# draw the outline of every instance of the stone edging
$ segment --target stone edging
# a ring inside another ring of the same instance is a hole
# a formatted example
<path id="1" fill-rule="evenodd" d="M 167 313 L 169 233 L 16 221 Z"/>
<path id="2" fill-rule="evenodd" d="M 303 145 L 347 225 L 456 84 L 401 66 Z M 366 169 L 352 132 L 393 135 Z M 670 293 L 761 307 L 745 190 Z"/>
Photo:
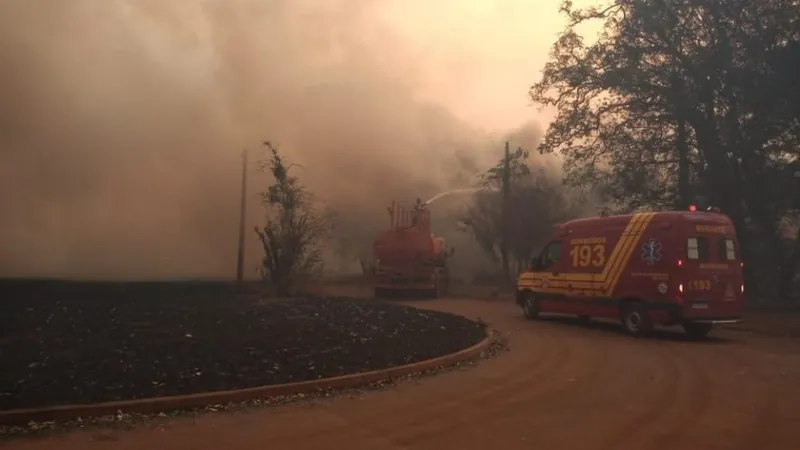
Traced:
<path id="1" fill-rule="evenodd" d="M 0 425 L 22 425 L 32 422 L 62 421 L 115 414 L 119 412 L 128 413 L 150 414 L 176 410 L 198 408 L 210 405 L 242 402 L 253 399 L 301 394 L 306 394 L 335 389 L 355 388 L 393 378 L 398 378 L 447 366 L 475 358 L 488 349 L 495 336 L 487 330 L 487 337 L 480 342 L 466 349 L 439 357 L 410 364 L 366 372 L 308 381 L 265 386 L 234 390 L 218 391 L 184 395 L 148 398 L 91 404 L 68 405 L 42 408 L 0 411 Z"/>

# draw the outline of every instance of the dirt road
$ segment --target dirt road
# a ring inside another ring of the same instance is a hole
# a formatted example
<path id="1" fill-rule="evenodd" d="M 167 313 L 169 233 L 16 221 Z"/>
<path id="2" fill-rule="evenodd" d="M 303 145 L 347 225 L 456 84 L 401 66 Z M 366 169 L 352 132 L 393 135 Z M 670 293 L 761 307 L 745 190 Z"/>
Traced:
<path id="1" fill-rule="evenodd" d="M 248 412 L 201 416 L 197 419 L 171 422 L 160 429 L 145 427 L 131 431 L 97 431 L 77 433 L 45 440 L 24 440 L 11 443 L 10 447 L 21 450 L 168 449 L 225 450 L 246 449 L 501 449 L 637 449 L 726 449 L 759 450 L 800 448 L 800 340 L 759 338 L 742 333 L 716 333 L 718 339 L 706 342 L 686 342 L 680 334 L 667 334 L 653 340 L 637 340 L 620 334 L 617 327 L 600 325 L 587 328 L 564 322 L 527 322 L 513 305 L 470 300 L 443 300 L 420 305 L 482 318 L 507 335 L 512 351 L 473 368 L 402 384 L 387 391 L 368 393 L 358 397 Z"/>

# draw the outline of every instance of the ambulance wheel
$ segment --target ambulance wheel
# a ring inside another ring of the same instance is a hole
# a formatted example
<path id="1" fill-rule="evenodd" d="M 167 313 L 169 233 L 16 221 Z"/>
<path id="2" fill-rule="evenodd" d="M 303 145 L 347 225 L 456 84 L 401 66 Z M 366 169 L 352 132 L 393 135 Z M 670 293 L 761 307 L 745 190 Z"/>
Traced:
<path id="1" fill-rule="evenodd" d="M 642 303 L 636 302 L 631 302 L 623 305 L 621 317 L 624 328 L 630 334 L 637 337 L 646 337 L 652 332 L 653 326 L 648 311 Z"/>
<path id="2" fill-rule="evenodd" d="M 698 339 L 706 337 L 710 333 L 712 329 L 712 324 L 710 323 L 686 322 L 681 325 L 684 330 L 690 337 Z"/>
<path id="3" fill-rule="evenodd" d="M 529 292 L 524 294 L 522 305 L 523 311 L 525 317 L 530 320 L 534 320 L 538 318 L 540 312 L 538 302 L 534 295 Z"/>

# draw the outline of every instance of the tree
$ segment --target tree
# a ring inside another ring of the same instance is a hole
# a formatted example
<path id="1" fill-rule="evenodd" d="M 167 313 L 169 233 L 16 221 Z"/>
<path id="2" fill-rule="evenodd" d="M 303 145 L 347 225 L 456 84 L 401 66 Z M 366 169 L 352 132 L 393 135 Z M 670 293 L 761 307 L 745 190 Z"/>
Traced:
<path id="1" fill-rule="evenodd" d="M 500 189 L 501 201 L 500 205 L 501 209 L 500 214 L 499 232 L 501 261 L 505 283 L 511 283 L 510 262 L 509 255 L 511 240 L 511 214 L 512 180 L 519 177 L 524 177 L 530 173 L 524 159 L 528 157 L 528 152 L 520 148 L 511 153 L 508 140 L 505 144 L 504 156 L 496 166 L 488 170 L 483 176 L 484 185 L 488 187 L 494 185 Z"/>
<path id="2" fill-rule="evenodd" d="M 755 260 L 754 229 L 773 242 L 781 218 L 788 212 L 787 191 L 780 195 L 782 180 L 773 175 L 799 156 L 797 143 L 800 136 L 798 66 L 794 61 L 800 40 L 800 15 L 797 0 L 767 0 L 760 2 L 734 0 L 618 0 L 604 9 L 573 10 L 570 0 L 561 5 L 571 22 L 558 40 L 540 81 L 530 89 L 534 102 L 555 107 L 559 113 L 539 149 L 544 152 L 558 151 L 564 156 L 568 182 L 577 185 L 593 184 L 621 209 L 680 207 L 701 199 L 718 206 L 734 220 L 747 260 Z M 597 42 L 587 47 L 574 27 L 595 18 L 604 21 L 604 31 Z M 749 286 L 756 287 L 752 265 L 746 264 Z"/>
<path id="3" fill-rule="evenodd" d="M 298 282 L 318 276 L 322 269 L 322 259 L 324 246 L 333 228 L 333 218 L 331 214 L 322 212 L 314 205 L 312 197 L 296 177 L 288 173 L 295 165 L 287 165 L 275 146 L 268 142 L 263 143 L 270 153 L 269 159 L 262 163 L 261 170 L 268 170 L 275 180 L 261 196 L 264 206 L 267 211 L 267 223 L 260 229 L 255 230 L 261 241 L 264 253 L 261 266 L 262 278 L 273 286 L 277 295 L 283 296 L 289 295 Z"/>
<path id="4" fill-rule="evenodd" d="M 470 228 L 474 238 L 491 260 L 502 264 L 504 284 L 510 281 L 512 259 L 518 271 L 526 265 L 537 248 L 543 245 L 551 235 L 553 227 L 558 223 L 576 216 L 576 211 L 570 197 L 571 192 L 562 185 L 561 180 L 549 173 L 542 167 L 531 169 L 527 164 L 528 154 L 524 149 L 518 148 L 513 151 L 508 150 L 498 164 L 481 174 L 481 182 L 484 188 L 474 194 L 472 203 L 465 212 L 462 222 Z"/>

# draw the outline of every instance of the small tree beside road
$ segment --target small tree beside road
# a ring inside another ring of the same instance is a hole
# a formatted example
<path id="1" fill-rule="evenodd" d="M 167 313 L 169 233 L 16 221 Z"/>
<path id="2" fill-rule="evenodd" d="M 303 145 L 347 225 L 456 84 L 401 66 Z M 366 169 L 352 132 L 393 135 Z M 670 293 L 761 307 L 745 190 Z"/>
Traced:
<path id="1" fill-rule="evenodd" d="M 261 170 L 268 170 L 275 181 L 261 194 L 263 205 L 267 212 L 266 225 L 255 230 L 262 244 L 263 254 L 261 269 L 262 278 L 271 285 L 277 295 L 281 296 L 290 295 L 298 283 L 318 277 L 322 272 L 324 246 L 333 229 L 333 217 L 315 206 L 311 195 L 295 176 L 288 174 L 295 165 L 287 164 L 275 146 L 268 141 L 263 144 L 269 152 L 269 158 L 261 164 Z"/>

